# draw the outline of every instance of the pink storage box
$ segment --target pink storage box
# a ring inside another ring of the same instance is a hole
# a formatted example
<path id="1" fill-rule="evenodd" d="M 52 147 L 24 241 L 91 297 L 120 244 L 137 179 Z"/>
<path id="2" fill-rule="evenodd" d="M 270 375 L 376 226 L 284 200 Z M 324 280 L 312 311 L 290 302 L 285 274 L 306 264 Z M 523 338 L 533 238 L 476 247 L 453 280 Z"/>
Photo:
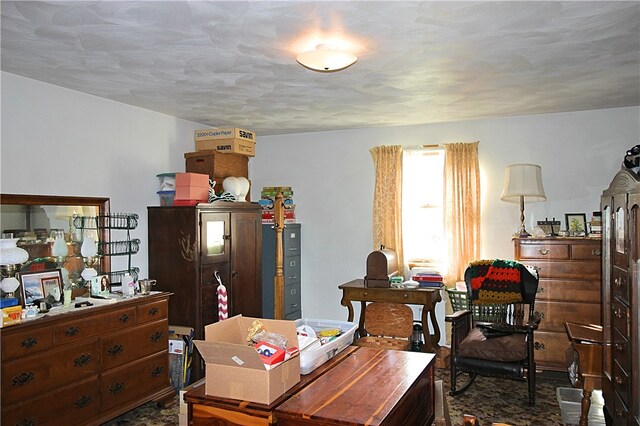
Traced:
<path id="1" fill-rule="evenodd" d="M 191 200 L 208 201 L 209 191 L 208 187 L 181 186 L 180 186 L 176 186 L 175 200 Z"/>
<path id="2" fill-rule="evenodd" d="M 209 189 L 209 174 L 191 173 L 176 173 L 176 183 L 175 181 L 176 188 L 181 187 L 196 187 Z"/>

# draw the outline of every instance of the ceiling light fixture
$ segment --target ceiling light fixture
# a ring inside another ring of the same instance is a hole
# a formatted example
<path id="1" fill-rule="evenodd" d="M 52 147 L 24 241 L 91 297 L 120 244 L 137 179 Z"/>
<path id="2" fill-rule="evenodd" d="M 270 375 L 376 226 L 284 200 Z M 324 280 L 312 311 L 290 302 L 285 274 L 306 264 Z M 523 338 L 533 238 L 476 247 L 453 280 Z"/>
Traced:
<path id="1" fill-rule="evenodd" d="M 357 57 L 351 53 L 339 50 L 334 47 L 323 44 L 319 44 L 312 50 L 301 53 L 296 58 L 298 63 L 311 70 L 321 72 L 333 72 L 342 70 L 352 65 L 357 61 Z"/>

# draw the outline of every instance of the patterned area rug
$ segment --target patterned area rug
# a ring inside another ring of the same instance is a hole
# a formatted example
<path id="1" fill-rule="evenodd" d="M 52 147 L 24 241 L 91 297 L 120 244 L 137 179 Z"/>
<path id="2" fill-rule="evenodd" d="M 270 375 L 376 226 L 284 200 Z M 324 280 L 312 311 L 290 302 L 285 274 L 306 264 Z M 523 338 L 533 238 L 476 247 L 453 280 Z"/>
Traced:
<path id="1" fill-rule="evenodd" d="M 538 377 L 537 386 L 536 408 L 532 409 L 528 404 L 527 387 L 526 383 L 504 379 L 478 377 L 475 382 L 464 394 L 454 397 L 446 395 L 452 426 L 462 425 L 463 414 L 474 414 L 479 421 L 481 426 L 490 426 L 492 422 L 501 422 L 516 426 L 543 426 L 562 425 L 561 411 L 556 398 L 556 387 L 571 387 L 565 373 L 546 373 Z M 117 418 L 104 425 L 110 426 L 133 425 L 158 426 L 172 426 L 178 424 L 179 404 L 176 396 L 176 403 L 170 408 L 157 408 L 154 403 L 148 403 Z M 443 380 L 445 393 L 449 391 L 449 369 L 436 369 L 436 380 Z"/>

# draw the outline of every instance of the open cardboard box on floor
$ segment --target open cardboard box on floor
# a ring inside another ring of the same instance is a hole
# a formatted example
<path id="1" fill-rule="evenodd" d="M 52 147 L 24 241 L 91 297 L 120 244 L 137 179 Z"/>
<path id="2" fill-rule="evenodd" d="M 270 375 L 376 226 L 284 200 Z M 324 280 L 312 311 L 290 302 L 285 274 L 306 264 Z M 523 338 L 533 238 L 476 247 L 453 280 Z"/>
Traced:
<path id="1" fill-rule="evenodd" d="M 194 343 L 205 362 L 205 393 L 212 396 L 229 398 L 266 404 L 271 403 L 300 381 L 300 360 L 297 354 L 284 362 L 268 370 L 263 363 L 255 348 L 247 345 L 248 331 L 256 320 L 262 323 L 266 331 L 283 335 L 287 340 L 287 350 L 298 346 L 295 322 L 238 316 L 205 326 L 205 340 L 195 340 Z"/>

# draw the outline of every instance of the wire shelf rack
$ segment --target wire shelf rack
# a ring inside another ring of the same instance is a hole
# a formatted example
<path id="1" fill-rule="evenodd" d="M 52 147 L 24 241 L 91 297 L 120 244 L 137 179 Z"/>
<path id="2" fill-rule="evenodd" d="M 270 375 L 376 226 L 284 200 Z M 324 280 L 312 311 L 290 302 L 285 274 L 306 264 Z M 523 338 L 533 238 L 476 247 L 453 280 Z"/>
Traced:
<path id="1" fill-rule="evenodd" d="M 94 230 L 101 229 L 112 229 L 131 230 L 137 227 L 139 218 L 138 214 L 132 213 L 118 213 L 114 214 L 95 216 L 73 216 L 73 224 L 75 228 L 82 229 Z"/>
<path id="2" fill-rule="evenodd" d="M 137 254 L 139 250 L 140 246 L 140 239 L 132 239 L 130 240 L 103 242 L 99 242 L 99 253 L 103 256 L 120 256 Z"/>

